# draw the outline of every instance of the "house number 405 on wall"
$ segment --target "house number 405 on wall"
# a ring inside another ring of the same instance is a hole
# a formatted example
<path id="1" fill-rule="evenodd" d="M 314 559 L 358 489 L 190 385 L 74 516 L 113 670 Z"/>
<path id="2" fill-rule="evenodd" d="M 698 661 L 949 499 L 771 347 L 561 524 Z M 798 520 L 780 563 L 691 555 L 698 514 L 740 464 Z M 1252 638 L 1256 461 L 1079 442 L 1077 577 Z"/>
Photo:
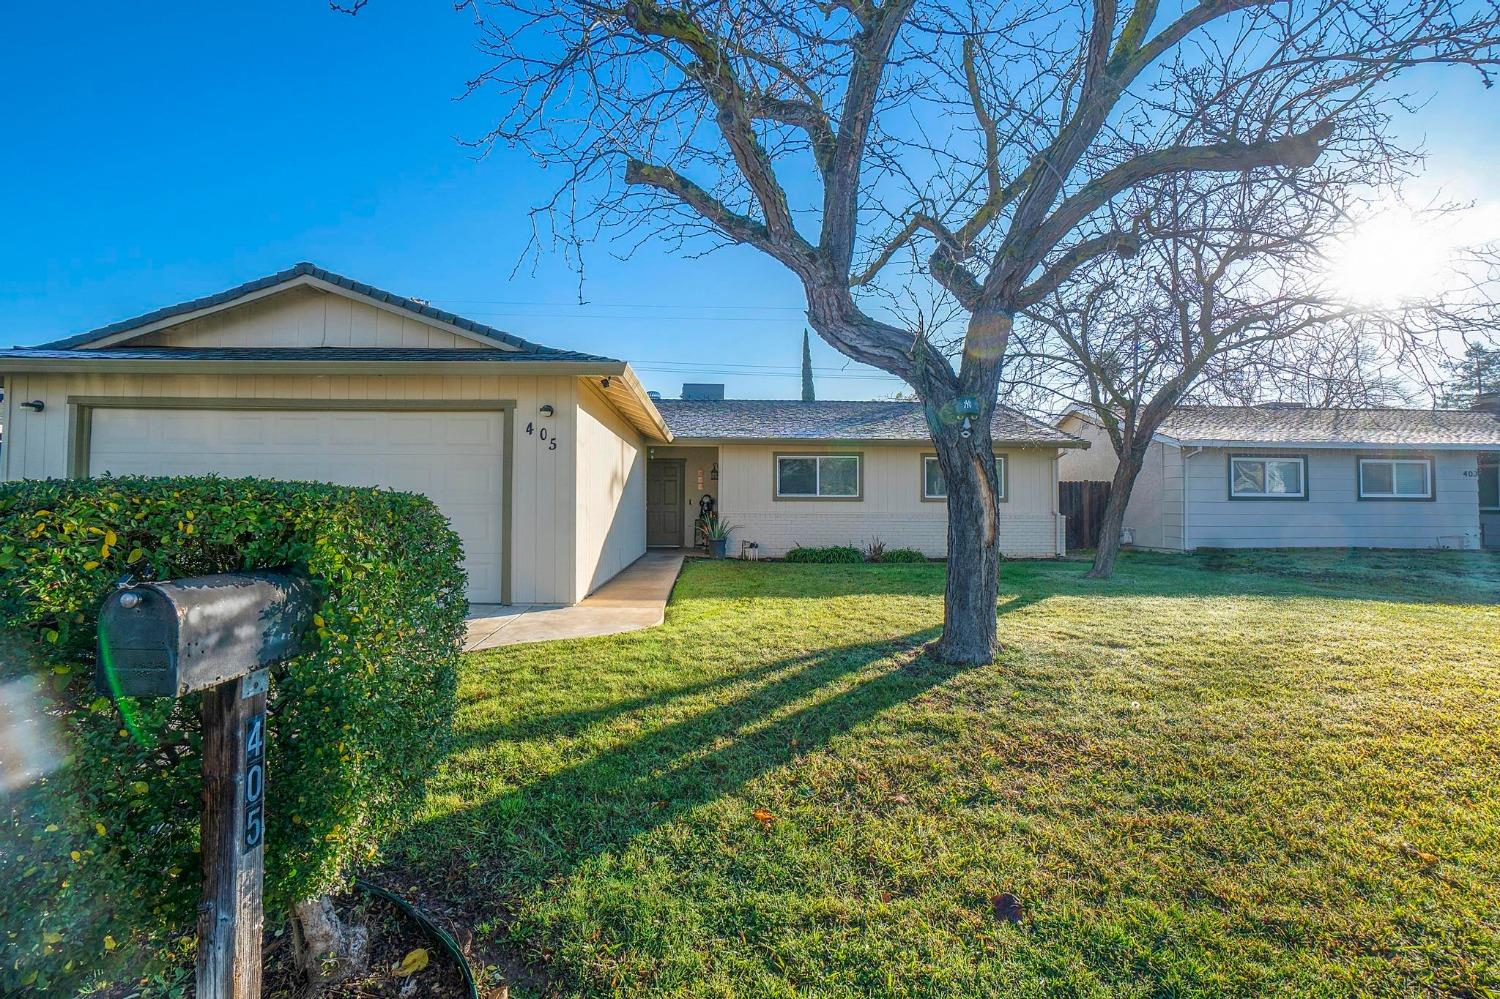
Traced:
<path id="1" fill-rule="evenodd" d="M 554 451 L 558 448 L 557 439 L 546 427 L 536 428 L 533 423 L 528 422 L 525 432 L 529 435 L 535 434 L 540 442 L 544 442 L 547 446 L 546 450 Z"/>

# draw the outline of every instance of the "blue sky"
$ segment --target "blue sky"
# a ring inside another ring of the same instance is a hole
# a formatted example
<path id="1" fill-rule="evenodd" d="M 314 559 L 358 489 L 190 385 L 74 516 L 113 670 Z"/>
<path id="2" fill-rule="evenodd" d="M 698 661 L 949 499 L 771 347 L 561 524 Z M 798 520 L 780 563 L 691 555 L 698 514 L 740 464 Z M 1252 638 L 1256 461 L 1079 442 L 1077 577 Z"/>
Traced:
<path id="1" fill-rule="evenodd" d="M 409 294 L 543 343 L 623 357 L 634 362 L 648 386 L 674 396 L 683 380 L 726 381 L 734 397 L 795 397 L 803 318 L 798 288 L 779 266 L 741 248 L 690 261 L 649 246 L 623 262 L 599 246 L 587 253 L 586 306 L 577 305 L 578 277 L 560 256 L 545 256 L 512 274 L 528 238 L 526 210 L 547 192 L 552 179 L 521 153 L 501 149 L 480 160 L 455 140 L 482 135 L 491 110 L 483 100 L 456 101 L 468 74 L 483 67 L 468 20 L 444 2 L 378 0 L 356 19 L 335 13 L 316 0 L 263 0 L 254 4 L 38 4 L 12 7 L 0 52 L 0 346 L 40 342 L 237 284 L 304 259 L 393 291 Z M 1434 100 L 1420 116 L 1398 123 L 1404 135 L 1427 138 L 1429 183 L 1458 196 L 1499 202 L 1500 88 L 1485 92 L 1471 73 L 1451 73 L 1418 80 Z M 820 397 L 868 398 L 898 389 L 895 380 L 861 369 L 813 338 Z"/>

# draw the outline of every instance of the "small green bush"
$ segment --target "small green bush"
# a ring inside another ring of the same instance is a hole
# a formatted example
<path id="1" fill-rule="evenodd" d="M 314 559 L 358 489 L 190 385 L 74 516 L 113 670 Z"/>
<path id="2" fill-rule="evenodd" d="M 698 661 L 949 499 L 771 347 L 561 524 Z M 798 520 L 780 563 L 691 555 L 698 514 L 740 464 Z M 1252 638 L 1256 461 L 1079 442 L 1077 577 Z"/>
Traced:
<path id="1" fill-rule="evenodd" d="M 101 974 L 140 973 L 147 957 L 189 953 L 201 870 L 198 846 L 200 771 L 200 697 L 111 700 L 94 692 L 95 626 L 99 603 L 125 573 L 156 580 L 289 564 L 312 576 L 322 592 L 314 650 L 274 671 L 269 704 L 266 883 L 268 920 L 276 921 L 292 902 L 339 888 L 419 804 L 427 774 L 444 753 L 456 701 L 458 645 L 466 609 L 460 542 L 436 507 L 424 497 L 378 490 L 251 480 L 104 478 L 0 485 L 0 678 L 40 691 L 61 765 L 0 805 L 0 879 L 8 893 L 0 923 L 6 959 L 0 969 L 0 989 L 27 987 L 64 994 Z"/>
<path id="2" fill-rule="evenodd" d="M 879 561 L 888 564 L 898 564 L 919 563 L 927 561 L 927 557 L 919 550 L 911 548 L 887 549 L 881 556 Z"/>
<path id="3" fill-rule="evenodd" d="M 806 547 L 797 546 L 787 552 L 784 558 L 785 562 L 830 564 L 860 563 L 866 561 L 860 549 L 850 546 Z"/>

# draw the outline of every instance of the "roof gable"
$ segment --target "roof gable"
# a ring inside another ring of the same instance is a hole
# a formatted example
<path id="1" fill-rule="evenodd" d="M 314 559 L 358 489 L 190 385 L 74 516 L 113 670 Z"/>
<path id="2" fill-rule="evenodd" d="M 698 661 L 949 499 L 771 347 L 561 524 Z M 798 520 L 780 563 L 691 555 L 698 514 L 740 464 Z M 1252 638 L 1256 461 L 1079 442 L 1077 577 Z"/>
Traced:
<path id="1" fill-rule="evenodd" d="M 77 335 L 38 345 L 36 349 L 51 350 L 96 349 L 139 340 L 152 334 L 296 289 L 309 288 L 341 296 L 390 314 L 413 318 L 429 326 L 452 334 L 464 342 L 487 348 L 542 354 L 549 353 L 550 349 L 414 299 L 394 294 L 351 279 L 303 261 L 286 270 L 241 284 L 228 290 L 173 305 Z"/>

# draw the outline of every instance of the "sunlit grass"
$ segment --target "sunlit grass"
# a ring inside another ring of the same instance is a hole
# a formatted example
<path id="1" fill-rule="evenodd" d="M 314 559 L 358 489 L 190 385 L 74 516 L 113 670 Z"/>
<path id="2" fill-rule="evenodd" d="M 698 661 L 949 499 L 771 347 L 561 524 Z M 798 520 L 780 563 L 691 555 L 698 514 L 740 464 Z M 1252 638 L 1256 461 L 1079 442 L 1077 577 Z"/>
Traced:
<path id="1" fill-rule="evenodd" d="M 921 657 L 941 621 L 942 567 L 690 564 L 661 629 L 611 638 L 502 649 L 469 658 L 458 745 L 421 818 L 392 859 L 486 919 L 479 946 L 517 949 L 547 973 L 561 994 L 915 996 L 1106 995 L 1133 996 L 1494 994 L 1500 977 L 1500 563 L 1488 554 L 1128 556 L 1110 583 L 1084 581 L 1080 563 L 1005 565 L 997 664 L 959 671 Z M 1021 897 L 1026 916 L 1019 926 L 996 921 L 990 899 L 1004 890 Z"/>

